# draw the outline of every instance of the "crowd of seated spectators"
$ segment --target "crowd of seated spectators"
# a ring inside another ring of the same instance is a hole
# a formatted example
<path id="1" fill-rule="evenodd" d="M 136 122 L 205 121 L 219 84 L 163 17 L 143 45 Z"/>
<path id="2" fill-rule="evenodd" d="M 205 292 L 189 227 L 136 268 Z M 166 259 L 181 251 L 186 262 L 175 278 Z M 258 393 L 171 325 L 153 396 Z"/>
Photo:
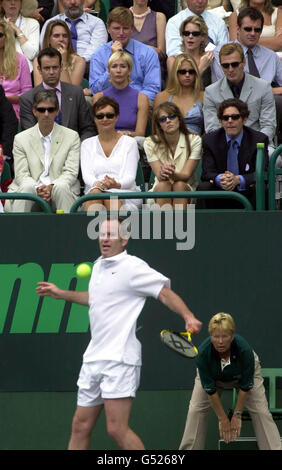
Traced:
<path id="1" fill-rule="evenodd" d="M 104 192 L 141 191 L 136 182 L 140 164 L 147 184 L 154 191 L 180 191 L 207 190 L 236 191 L 246 196 L 254 206 L 256 144 L 261 141 L 265 146 L 265 170 L 275 148 L 282 143 L 282 11 L 269 0 L 202 1 L 112 0 L 106 18 L 101 0 L 0 0 L 0 140 L 5 165 L 9 170 L 9 184 L 1 179 L 1 190 L 11 192 L 31 192 L 49 203 L 53 211 L 60 210 L 69 211 L 73 202 L 79 195 Z M 29 212 L 37 209 L 36 203 L 8 200 L 0 202 L 0 212 Z M 181 204 L 184 209 L 191 199 L 187 198 L 154 199 L 160 208 Z M 141 199 L 120 201 L 117 206 L 132 209 L 140 207 Z M 108 199 L 88 200 L 80 210 L 87 210 L 98 203 L 108 208 Z M 197 201 L 197 208 L 215 207 L 211 201 Z M 235 207 L 230 202 L 223 207 Z"/>

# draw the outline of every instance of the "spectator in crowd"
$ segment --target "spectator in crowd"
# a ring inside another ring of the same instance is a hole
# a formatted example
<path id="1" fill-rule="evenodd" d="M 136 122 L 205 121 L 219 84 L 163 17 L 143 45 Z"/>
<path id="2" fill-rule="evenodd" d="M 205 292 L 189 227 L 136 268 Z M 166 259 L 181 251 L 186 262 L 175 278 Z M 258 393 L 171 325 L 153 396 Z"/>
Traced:
<path id="1" fill-rule="evenodd" d="M 182 52 L 191 56 L 196 62 L 201 75 L 204 88 L 211 84 L 211 71 L 210 66 L 213 60 L 213 52 L 209 51 L 205 52 L 205 46 L 208 40 L 208 29 L 204 20 L 199 16 L 191 16 L 184 20 L 180 27 L 180 34 L 182 38 Z M 170 71 L 176 56 L 170 56 L 167 60 L 168 71 Z"/>
<path id="2" fill-rule="evenodd" d="M 8 162 L 11 168 L 11 171 L 13 171 L 13 156 L 12 151 L 14 138 L 18 131 L 18 120 L 11 104 L 5 95 L 3 87 L 0 84 L 0 144 L 3 149 L 4 157 Z"/>
<path id="3" fill-rule="evenodd" d="M 200 135 L 203 133 L 204 127 L 204 121 L 202 105 L 203 101 L 203 92 L 201 88 L 201 79 L 197 65 L 193 58 L 189 55 L 181 54 L 175 58 L 169 78 L 168 84 L 166 89 L 157 95 L 154 104 L 154 109 L 156 109 L 161 103 L 169 101 L 175 103 L 181 111 L 187 128 L 191 132 Z"/>
<path id="4" fill-rule="evenodd" d="M 93 104 L 100 98 L 103 96 L 107 96 L 116 100 L 119 105 L 119 116 L 116 122 L 115 129 L 119 132 L 134 137 L 145 136 L 148 118 L 149 108 L 149 102 L 148 97 L 130 86 L 130 75 L 132 70 L 133 62 L 130 54 L 124 51 L 116 51 L 110 58 L 108 62 L 108 69 L 111 85 L 110 87 L 94 95 L 93 100 Z"/>
<path id="5" fill-rule="evenodd" d="M 88 77 L 89 71 L 89 62 L 92 54 L 101 46 L 107 42 L 108 37 L 104 22 L 99 18 L 84 11 L 84 0 L 62 0 L 62 4 L 64 8 L 64 13 L 61 13 L 46 21 L 42 29 L 40 37 L 40 42 L 42 46 L 45 33 L 45 30 L 49 22 L 58 19 L 65 21 L 70 29 L 75 52 L 80 56 L 84 58 L 86 62 L 86 69 L 85 76 Z"/>
<path id="6" fill-rule="evenodd" d="M 151 0 L 150 3 L 150 8 L 155 11 L 157 12 L 161 12 L 165 14 L 167 19 L 168 19 L 175 14 L 175 0 L 165 0 L 167 1 L 159 0 Z M 112 9 L 118 6 L 122 6 L 128 8 L 132 6 L 133 4 L 133 0 L 110 0 L 110 8 Z"/>
<path id="7" fill-rule="evenodd" d="M 204 135 L 202 140 L 203 144 L 202 171 L 201 182 L 198 187 L 198 190 L 205 191 L 216 190 L 233 191 L 237 191 L 249 199 L 255 208 L 255 178 L 257 147 L 257 143 L 264 143 L 265 155 L 265 170 L 267 169 L 268 163 L 268 137 L 264 134 L 249 127 L 245 126 L 249 115 L 248 105 L 240 100 L 235 98 L 231 98 L 222 102 L 218 109 L 218 118 L 221 125 L 220 129 Z M 198 199 L 197 204 L 198 208 L 229 208 L 241 206 L 238 202 L 230 199 Z"/>
<path id="8" fill-rule="evenodd" d="M 217 110 L 221 102 L 228 98 L 237 97 L 248 104 L 249 116 L 246 122 L 247 126 L 264 133 L 268 136 L 270 148 L 269 152 L 273 152 L 273 139 L 276 127 L 276 114 L 274 97 L 272 91 L 271 85 L 262 79 L 244 72 L 246 62 L 243 49 L 239 43 L 230 43 L 222 46 L 219 55 L 220 63 L 225 76 L 205 89 L 204 100 L 204 111 L 205 131 L 210 132 L 222 127 L 217 117 Z"/>
<path id="9" fill-rule="evenodd" d="M 16 52 L 14 35 L 7 22 L 1 19 L 0 24 L 0 82 L 5 91 L 5 95 L 11 103 L 18 119 L 19 119 L 19 96 L 32 88 L 31 76 L 27 60 L 23 54 Z"/>
<path id="10" fill-rule="evenodd" d="M 225 44 L 229 39 L 229 35 L 227 27 L 224 21 L 206 9 L 207 5 L 207 0 L 203 0 L 200 2 L 197 0 L 186 0 L 187 8 L 183 10 L 168 20 L 166 30 L 166 51 L 168 57 L 175 56 L 181 53 L 181 44 L 182 42 L 180 34 L 180 27 L 182 23 L 187 17 L 195 15 L 200 16 L 203 18 L 208 28 L 208 40 L 214 45 Z"/>
<path id="11" fill-rule="evenodd" d="M 53 210 L 59 209 L 68 212 L 80 192 L 80 183 L 77 178 L 79 169 L 80 141 L 77 132 L 55 123 L 55 118 L 59 111 L 59 104 L 55 91 L 41 89 L 35 94 L 33 104 L 33 112 L 37 121 L 36 125 L 16 135 L 13 149 L 15 173 L 15 178 L 9 188 L 9 193 L 29 193 L 36 194 L 50 204 Z M 30 212 L 34 205 L 33 201 L 27 200 L 7 200 L 6 205 L 6 212 Z"/>
<path id="12" fill-rule="evenodd" d="M 241 419 L 244 406 L 249 411 L 257 440 L 259 450 L 281 450 L 280 434 L 269 410 L 262 378 L 259 358 L 253 349 L 243 337 L 236 333 L 235 322 L 231 315 L 223 312 L 214 315 L 211 319 L 208 326 L 209 336 L 202 343 L 199 348 L 199 353 L 196 359 L 197 373 L 188 411 L 185 430 L 179 450 L 204 450 L 208 423 L 209 409 L 213 409 L 218 420 L 220 438 L 227 443 L 237 440 L 240 436 L 242 423 Z M 234 410 L 231 416 L 227 416 L 221 401 L 221 393 L 225 390 L 233 389 L 237 389 L 238 393 Z"/>
<path id="13" fill-rule="evenodd" d="M 85 184 L 85 194 L 109 192 L 114 194 L 116 192 L 135 192 L 139 190 L 135 183 L 139 158 L 137 143 L 133 138 L 116 132 L 115 126 L 119 116 L 119 106 L 117 102 L 111 98 L 104 96 L 93 104 L 93 113 L 95 122 L 98 132 L 97 136 L 87 139 L 82 143 L 81 150 L 81 167 L 83 180 Z M 93 200 L 87 201 L 84 205 L 84 210 L 96 210 L 103 204 L 107 210 L 118 210 L 121 208 L 132 210 L 137 209 L 142 203 L 142 199 L 130 200 L 120 200 L 116 201 L 117 207 L 113 206 L 112 200 L 104 200 Z"/>
<path id="14" fill-rule="evenodd" d="M 39 50 L 39 40 L 40 28 L 39 23 L 36 19 L 28 17 L 34 11 L 37 6 L 37 2 L 33 0 L 0 0 L 0 18 L 5 20 L 9 25 L 14 35 L 15 39 L 16 51 L 22 54 L 27 58 L 30 72 L 32 72 L 33 68 L 32 62 Z"/>
<path id="15" fill-rule="evenodd" d="M 62 67 L 60 79 L 61 81 L 80 86 L 84 77 L 85 67 L 85 59 L 79 56 L 74 50 L 70 31 L 65 21 L 59 20 L 55 20 L 49 22 L 46 28 L 43 43 L 43 49 L 50 47 L 58 49 L 62 57 Z M 42 76 L 39 71 L 37 57 L 34 60 L 34 85 L 37 86 L 42 82 Z"/>
<path id="16" fill-rule="evenodd" d="M 171 199 L 156 198 L 157 205 L 167 207 L 167 203 L 173 208 L 181 207 L 186 208 L 190 198 L 173 198 L 173 191 L 186 191 L 195 190 L 197 185 L 197 180 L 195 171 L 201 158 L 201 137 L 189 133 L 187 129 L 180 109 L 173 103 L 166 102 L 159 105 L 154 112 L 152 120 L 152 136 L 145 139 L 144 147 L 147 157 L 149 163 L 155 176 L 155 179 L 152 191 L 172 191 Z"/>
<path id="17" fill-rule="evenodd" d="M 131 86 L 141 92 L 147 95 L 150 101 L 154 101 L 156 94 L 161 90 L 161 78 L 160 65 L 157 54 L 151 47 L 141 43 L 131 38 L 134 24 L 132 12 L 128 9 L 123 7 L 117 7 L 110 12 L 107 22 L 107 27 L 112 40 L 103 46 L 91 56 L 89 84 L 90 88 L 94 94 L 103 90 L 109 86 L 108 60 L 113 53 L 119 50 L 124 50 L 131 55 L 133 62 L 133 67 L 131 75 Z"/>
<path id="18" fill-rule="evenodd" d="M 250 7 L 254 8 L 260 11 L 263 16 L 264 20 L 262 24 L 262 30 L 259 34 L 258 44 L 259 44 L 275 51 L 281 51 L 282 47 L 282 36 L 281 32 L 282 24 L 282 9 L 273 6 L 271 0 L 242 0 L 239 10 L 233 12 L 229 19 L 229 24 L 230 40 L 235 40 L 237 36 L 238 26 L 238 14 L 243 10 Z"/>
<path id="19" fill-rule="evenodd" d="M 76 86 L 69 83 L 61 82 L 60 78 L 62 70 L 62 57 L 59 51 L 53 48 L 48 48 L 40 51 L 37 58 L 39 70 L 42 76 L 42 83 L 20 97 L 20 120 L 22 129 L 24 130 L 36 124 L 36 118 L 33 112 L 33 103 L 36 92 L 43 88 L 47 89 L 51 88 L 55 90 L 58 97 L 60 111 L 56 118 L 56 122 L 62 125 L 78 132 L 81 141 L 96 134 L 92 118 L 81 87 Z"/>
<path id="20" fill-rule="evenodd" d="M 245 57 L 245 72 L 263 79 L 267 81 L 271 84 L 276 106 L 277 124 L 277 136 L 279 145 L 282 141 L 282 129 L 281 131 L 282 122 L 282 65 L 280 60 L 276 53 L 269 49 L 259 44 L 261 32 L 264 22 L 264 18 L 261 12 L 255 8 L 250 7 L 240 11 L 237 19 L 238 23 L 237 28 L 237 37 L 236 41 L 242 46 Z M 219 48 L 215 48 L 214 53 L 215 59 L 212 65 L 212 81 L 219 80 L 224 75 L 219 62 Z"/>

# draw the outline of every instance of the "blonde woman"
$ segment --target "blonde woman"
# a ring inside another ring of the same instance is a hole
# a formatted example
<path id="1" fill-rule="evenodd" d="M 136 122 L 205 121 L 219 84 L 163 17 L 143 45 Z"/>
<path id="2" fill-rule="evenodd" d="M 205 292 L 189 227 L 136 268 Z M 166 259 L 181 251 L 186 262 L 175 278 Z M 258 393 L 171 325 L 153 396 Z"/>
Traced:
<path id="1" fill-rule="evenodd" d="M 108 69 L 111 85 L 111 86 L 93 96 L 93 104 L 102 96 L 107 96 L 113 98 L 118 102 L 120 111 L 118 119 L 116 123 L 116 130 L 132 137 L 145 136 L 149 110 L 149 101 L 147 96 L 130 86 L 130 75 L 133 65 L 131 55 L 124 51 L 116 51 L 110 58 L 108 62 Z"/>
<path id="2" fill-rule="evenodd" d="M 180 450 L 203 450 L 205 446 L 205 441 L 208 423 L 208 414 L 212 407 L 218 419 L 220 437 L 227 443 L 234 441 L 240 436 L 242 422 L 240 417 L 245 406 L 250 412 L 259 450 L 281 450 L 280 434 L 269 410 L 262 378 L 259 358 L 245 339 L 236 333 L 234 320 L 229 313 L 218 313 L 210 319 L 208 330 L 210 336 L 204 340 L 199 348 L 199 353 L 196 359 L 197 373 L 187 416 L 186 425 L 180 446 Z M 237 400 L 231 417 L 227 416 L 220 399 L 222 390 L 236 388 L 238 392 Z"/>
<path id="3" fill-rule="evenodd" d="M 39 42 L 40 26 L 37 20 L 29 17 L 37 7 L 37 0 L 0 0 L 0 18 L 5 20 L 9 25 L 15 37 L 15 43 L 16 51 L 22 54 L 27 58 L 30 72 L 32 72 L 33 68 L 32 62 L 39 50 Z"/>
<path id="4" fill-rule="evenodd" d="M 15 42 L 15 38 L 13 33 L 7 22 L 2 20 L 0 23 L 0 83 L 5 91 L 5 95 L 11 103 L 18 119 L 19 119 L 19 96 L 32 88 L 31 76 L 27 60 L 23 54 L 16 52 Z"/>
<path id="5" fill-rule="evenodd" d="M 55 20 L 48 23 L 45 32 L 42 48 L 52 47 L 56 49 L 61 53 L 62 59 L 62 70 L 60 78 L 61 81 L 80 86 L 82 82 L 85 70 L 85 59 L 79 56 L 74 50 L 71 38 L 70 30 L 65 22 L 61 20 Z M 38 62 L 36 57 L 33 62 L 34 76 L 34 86 L 39 85 L 42 81 L 42 77 L 38 69 Z"/>
<path id="6" fill-rule="evenodd" d="M 208 28 L 204 20 L 200 16 L 190 16 L 183 21 L 180 27 L 180 35 L 182 38 L 182 50 L 184 54 L 187 54 L 194 59 L 198 67 L 203 83 L 204 87 L 209 85 L 211 83 L 210 70 L 210 66 L 213 60 L 213 52 L 209 51 L 205 52 L 206 45 L 208 42 Z M 176 56 L 172 56 L 167 59 L 168 72 L 170 72 Z"/>
<path id="7" fill-rule="evenodd" d="M 235 11 L 230 15 L 229 22 L 229 26 L 230 40 L 235 40 L 237 37 L 237 17 L 240 11 L 246 8 L 251 7 L 255 8 L 261 12 L 264 18 L 264 22 L 262 32 L 259 39 L 258 43 L 263 46 L 273 50 L 277 52 L 282 49 L 282 9 L 273 6 L 270 0 L 242 0 L 239 9 Z"/>
<path id="8" fill-rule="evenodd" d="M 201 158 L 201 152 L 202 146 L 200 137 L 189 133 L 187 129 L 181 112 L 177 106 L 173 103 L 166 102 L 161 104 L 154 112 L 152 120 L 152 136 L 145 139 L 144 147 L 148 161 L 155 176 L 155 179 L 152 191 L 172 191 L 172 196 L 168 199 L 156 198 L 156 203 L 160 206 L 168 204 L 175 209 L 176 204 L 186 208 L 190 198 L 173 198 L 173 191 L 186 191 L 195 190 L 197 185 L 197 178 L 195 174 L 196 169 Z"/>
<path id="9" fill-rule="evenodd" d="M 190 55 L 182 54 L 175 58 L 169 78 L 168 84 L 166 89 L 157 95 L 154 104 L 154 111 L 161 103 L 169 101 L 175 103 L 181 111 L 184 118 L 187 129 L 191 132 L 200 135 L 203 133 L 204 125 L 203 110 L 202 106 L 203 102 L 203 94 L 201 78 L 196 62 Z"/>

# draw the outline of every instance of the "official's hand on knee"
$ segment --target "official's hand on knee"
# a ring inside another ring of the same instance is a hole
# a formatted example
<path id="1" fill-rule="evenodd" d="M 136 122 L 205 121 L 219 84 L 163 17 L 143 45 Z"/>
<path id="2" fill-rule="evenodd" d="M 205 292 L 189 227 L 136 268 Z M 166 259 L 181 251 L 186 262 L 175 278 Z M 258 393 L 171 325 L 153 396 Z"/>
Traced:
<path id="1" fill-rule="evenodd" d="M 231 420 L 231 440 L 234 441 L 240 436 L 241 428 L 241 416 L 237 415 L 233 415 L 232 419 Z"/>
<path id="2" fill-rule="evenodd" d="M 232 440 L 231 435 L 231 423 L 227 416 L 225 419 L 219 420 L 219 428 L 220 438 L 221 438 L 227 443 L 228 443 Z"/>

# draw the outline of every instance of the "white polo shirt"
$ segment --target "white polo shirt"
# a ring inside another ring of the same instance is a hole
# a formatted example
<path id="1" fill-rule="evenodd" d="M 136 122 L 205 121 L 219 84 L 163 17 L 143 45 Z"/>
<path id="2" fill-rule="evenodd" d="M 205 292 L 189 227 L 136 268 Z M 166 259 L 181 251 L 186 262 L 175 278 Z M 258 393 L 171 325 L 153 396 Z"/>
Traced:
<path id="1" fill-rule="evenodd" d="M 107 360 L 120 362 L 132 365 L 141 365 L 141 345 L 135 334 L 137 320 L 145 303 L 147 297 L 151 296 L 157 299 L 161 290 L 165 286 L 170 287 L 169 279 L 150 267 L 146 262 L 134 256 L 129 255 L 125 251 L 117 255 L 109 258 L 99 258 L 94 264 L 89 285 L 89 311 L 91 335 L 91 340 L 83 356 L 83 362 L 89 362 Z"/>

